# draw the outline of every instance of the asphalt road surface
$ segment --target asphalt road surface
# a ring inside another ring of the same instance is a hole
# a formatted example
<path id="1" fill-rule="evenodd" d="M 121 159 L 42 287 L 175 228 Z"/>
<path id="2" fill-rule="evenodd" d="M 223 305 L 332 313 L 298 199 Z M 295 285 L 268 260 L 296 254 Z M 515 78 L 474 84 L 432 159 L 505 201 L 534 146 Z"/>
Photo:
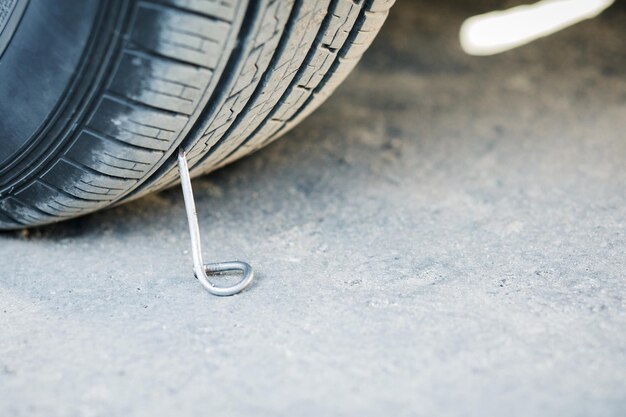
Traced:
<path id="1" fill-rule="evenodd" d="M 192 275 L 187 226 L 181 192 L 177 187 L 119 207 L 48 228 L 0 234 L 0 416 L 355 416 L 626 416 L 626 8 L 617 4 L 599 17 L 517 50 L 491 57 L 469 57 L 460 50 L 457 35 L 461 22 L 470 15 L 487 10 L 495 3 L 399 1 L 382 33 L 356 70 L 325 105 L 293 131 L 261 152 L 194 182 L 206 260 L 247 259 L 259 275 L 248 291 L 234 297 L 216 298 L 206 293 Z"/>

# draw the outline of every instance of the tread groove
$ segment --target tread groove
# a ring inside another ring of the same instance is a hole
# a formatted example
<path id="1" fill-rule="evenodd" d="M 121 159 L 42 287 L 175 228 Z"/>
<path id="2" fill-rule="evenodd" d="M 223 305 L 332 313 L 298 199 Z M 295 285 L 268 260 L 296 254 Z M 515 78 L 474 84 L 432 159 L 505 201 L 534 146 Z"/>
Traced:
<path id="1" fill-rule="evenodd" d="M 229 23 L 233 23 L 226 19 L 221 18 L 217 16 L 207 14 L 195 11 L 195 10 L 185 8 L 168 3 L 153 0 L 149 1 L 142 0 L 139 4 L 145 5 L 146 7 L 150 7 L 163 10 L 163 9 L 167 9 L 179 12 L 197 16 L 215 21 L 216 22 Z"/>
<path id="2" fill-rule="evenodd" d="M 156 111 L 168 113 L 174 116 L 182 116 L 187 117 L 187 115 L 183 113 L 175 112 L 158 106 L 150 105 L 135 99 L 121 95 L 111 91 L 108 91 L 101 96 L 113 101 L 116 101 L 125 105 L 129 105 L 137 107 L 143 107 L 147 109 L 158 110 Z"/>
<path id="3" fill-rule="evenodd" d="M 80 170 L 92 173 L 93 175 L 103 176 L 130 181 L 131 179 L 125 177 L 112 175 L 111 174 L 103 173 L 78 161 L 75 160 L 67 156 L 63 156 L 60 160 L 69 164 Z M 111 189 L 117 189 L 116 187 Z M 117 190 L 122 190 L 121 188 Z"/>

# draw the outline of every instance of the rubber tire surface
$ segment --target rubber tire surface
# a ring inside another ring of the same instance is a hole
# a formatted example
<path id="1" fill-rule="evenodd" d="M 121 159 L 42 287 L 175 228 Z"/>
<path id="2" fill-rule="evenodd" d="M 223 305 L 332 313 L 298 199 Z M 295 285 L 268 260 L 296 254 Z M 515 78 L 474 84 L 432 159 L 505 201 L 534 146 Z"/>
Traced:
<path id="1" fill-rule="evenodd" d="M 80 52 L 74 60 L 67 59 L 61 68 L 69 74 L 58 97 L 48 94 L 56 100 L 40 121 L 35 119 L 36 131 L 23 133 L 17 142 L 21 147 L 0 164 L 0 229 L 12 229 L 45 224 L 89 213 L 171 185 L 177 181 L 176 151 L 180 145 L 187 151 L 192 176 L 207 173 L 265 145 L 289 130 L 323 102 L 351 71 L 382 25 L 394 0 L 174 0 L 110 1 L 84 0 L 92 6 L 87 34 L 68 51 Z M 25 47 L 19 40 L 28 23 L 29 10 L 45 0 L 30 0 L 13 37 L 0 59 L 0 74 L 13 53 L 17 54 Z M 14 120 L 22 113 L 2 116 Z M 0 135 L 8 135 L 7 131 L 0 123 Z"/>

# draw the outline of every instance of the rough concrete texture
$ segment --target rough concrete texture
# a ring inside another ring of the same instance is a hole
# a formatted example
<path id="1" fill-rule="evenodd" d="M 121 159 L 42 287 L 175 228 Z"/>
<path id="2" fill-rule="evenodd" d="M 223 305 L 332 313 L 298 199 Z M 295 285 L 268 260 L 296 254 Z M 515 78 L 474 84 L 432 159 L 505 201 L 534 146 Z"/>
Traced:
<path id="1" fill-rule="evenodd" d="M 602 16 L 515 51 L 488 58 L 472 58 L 461 53 L 456 36 L 463 18 L 494 6 L 489 2 L 462 5 L 448 2 L 400 1 L 378 40 L 353 75 L 320 110 L 280 141 L 249 158 L 194 183 L 207 258 L 218 260 L 237 258 L 249 261 L 258 270 L 258 280 L 248 291 L 230 298 L 211 297 L 192 276 L 187 229 L 181 193 L 177 188 L 105 212 L 31 232 L 0 234 L 0 416 L 202 416 L 206 415 L 377 416 L 622 416 L 626 414 L 626 31 L 626 9 L 616 5 Z"/>

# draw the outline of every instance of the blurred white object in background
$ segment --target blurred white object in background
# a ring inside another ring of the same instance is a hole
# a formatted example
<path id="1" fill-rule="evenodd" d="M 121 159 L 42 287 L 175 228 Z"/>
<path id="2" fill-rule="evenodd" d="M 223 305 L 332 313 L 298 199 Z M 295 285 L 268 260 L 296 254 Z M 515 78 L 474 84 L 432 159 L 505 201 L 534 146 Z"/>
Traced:
<path id="1" fill-rule="evenodd" d="M 501 11 L 496 11 L 471 17 L 464 22 L 460 30 L 460 40 L 463 50 L 470 55 L 493 55 L 526 44 L 541 37 L 549 35 L 583 20 L 595 17 L 612 4 L 615 0 L 545 0 L 529 5 L 524 5 Z"/>

